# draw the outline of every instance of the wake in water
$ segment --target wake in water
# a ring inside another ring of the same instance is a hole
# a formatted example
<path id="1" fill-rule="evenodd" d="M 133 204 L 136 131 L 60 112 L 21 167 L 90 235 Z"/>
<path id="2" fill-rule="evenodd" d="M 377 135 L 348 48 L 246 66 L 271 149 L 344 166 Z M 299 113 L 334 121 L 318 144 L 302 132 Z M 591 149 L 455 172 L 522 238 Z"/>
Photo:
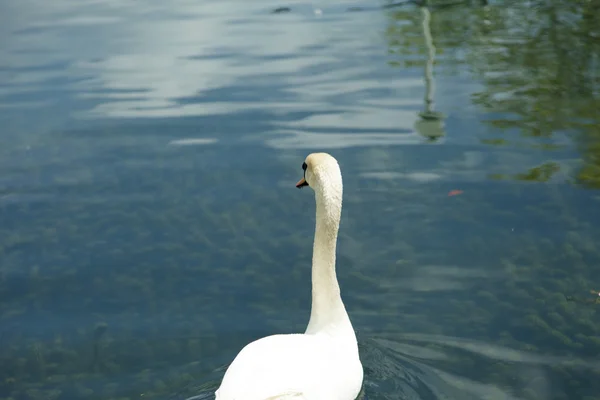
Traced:
<path id="1" fill-rule="evenodd" d="M 400 334 L 368 337 L 359 340 L 361 356 L 365 370 L 365 378 L 361 400 L 481 400 L 494 399 L 513 400 L 533 398 L 543 400 L 555 398 L 562 390 L 561 377 L 566 371 L 573 376 L 577 374 L 583 379 L 587 374 L 597 373 L 600 368 L 591 361 L 555 356 L 544 356 L 476 341 L 437 335 Z M 226 367 L 221 367 L 209 376 L 203 384 L 188 387 L 170 397 L 171 400 L 197 400 L 212 399 Z M 564 393 L 571 398 L 580 398 L 574 393 Z"/>

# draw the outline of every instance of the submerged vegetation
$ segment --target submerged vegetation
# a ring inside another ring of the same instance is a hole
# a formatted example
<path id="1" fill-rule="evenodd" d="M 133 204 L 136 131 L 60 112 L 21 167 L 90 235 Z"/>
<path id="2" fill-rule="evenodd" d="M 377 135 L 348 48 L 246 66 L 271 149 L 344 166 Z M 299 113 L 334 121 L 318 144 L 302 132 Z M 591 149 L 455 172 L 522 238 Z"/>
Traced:
<path id="1" fill-rule="evenodd" d="M 0 352 L 0 397 L 8 399 L 88 399 L 181 398 L 214 389 L 222 370 L 235 351 L 252 339 L 270 332 L 300 331 L 307 319 L 311 229 L 309 197 L 292 190 L 296 175 L 289 165 L 270 163 L 259 168 L 259 173 L 278 169 L 290 183 L 290 189 L 249 182 L 244 172 L 189 168 L 170 178 L 166 197 L 141 205 L 108 201 L 81 207 L 81 201 L 6 205 L 1 209 L 4 226 L 0 233 L 3 245 L 3 275 L 0 287 L 2 334 Z M 346 178 L 347 196 L 340 248 L 340 276 L 365 355 L 368 382 L 398 381 L 405 375 L 386 369 L 407 358 L 405 334 L 413 333 L 412 345 L 446 354 L 443 362 L 420 355 L 413 360 L 447 371 L 456 371 L 477 381 L 513 388 L 523 399 L 546 399 L 532 382 L 514 383 L 518 371 L 534 368 L 545 383 L 552 382 L 553 399 L 593 398 L 599 370 L 588 363 L 600 352 L 599 307 L 569 301 L 565 296 L 580 296 L 597 286 L 600 254 L 593 238 L 598 237 L 597 212 L 588 213 L 594 199 L 581 200 L 576 193 L 565 193 L 559 186 L 499 185 L 465 187 L 465 194 L 450 199 L 432 186 L 397 185 L 393 180 L 380 183 L 377 191 L 358 190 L 369 183 L 348 173 Z M 473 353 L 470 347 L 431 341 L 417 333 L 463 338 L 540 356 L 533 364 L 524 354 L 509 358 Z M 143 187 L 166 185 L 159 177 L 133 174 L 143 181 L 137 186 L 116 186 L 118 192 L 133 195 Z M 194 181 L 209 182 L 217 198 L 197 196 Z M 268 155 L 258 149 L 241 161 L 255 166 Z M 219 164 L 218 156 L 207 149 L 196 153 L 199 158 Z M 352 151 L 339 158 L 346 167 L 357 163 Z M 376 206 L 394 198 L 402 205 L 388 210 Z M 244 199 L 225 192 L 231 184 L 244 193 Z M 369 398 L 393 398 L 375 391 Z M 549 353 L 563 361 L 542 358 Z"/>

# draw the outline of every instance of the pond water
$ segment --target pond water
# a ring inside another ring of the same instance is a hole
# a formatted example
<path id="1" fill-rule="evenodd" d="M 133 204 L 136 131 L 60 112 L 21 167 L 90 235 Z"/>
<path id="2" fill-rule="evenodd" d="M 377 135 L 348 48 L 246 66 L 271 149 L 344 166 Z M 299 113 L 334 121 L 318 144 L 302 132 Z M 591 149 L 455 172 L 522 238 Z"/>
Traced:
<path id="1" fill-rule="evenodd" d="M 338 273 L 345 303 L 357 332 L 365 371 L 365 399 L 600 399 L 600 313 L 593 290 L 600 290 L 600 135 L 600 16 L 592 2 L 556 1 L 385 7 L 379 2 L 236 0 L 188 1 L 0 0 L 0 337 L 0 399 L 211 399 L 228 364 L 245 343 L 272 333 L 303 332 L 310 309 L 310 264 L 314 223 L 314 195 L 294 188 L 307 153 L 326 150 L 339 160 L 344 178 L 344 208 L 338 248 Z"/>

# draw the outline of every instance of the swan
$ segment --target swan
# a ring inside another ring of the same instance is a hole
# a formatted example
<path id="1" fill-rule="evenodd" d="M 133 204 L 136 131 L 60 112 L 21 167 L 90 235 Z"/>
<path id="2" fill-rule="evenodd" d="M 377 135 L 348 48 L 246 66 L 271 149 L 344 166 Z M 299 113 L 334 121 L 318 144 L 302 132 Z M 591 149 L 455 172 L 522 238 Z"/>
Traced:
<path id="1" fill-rule="evenodd" d="M 341 214 L 343 186 L 340 168 L 335 158 L 326 153 L 313 153 L 307 156 L 302 166 L 305 175 L 296 185 L 297 189 L 308 186 L 314 190 L 316 202 L 316 224 L 313 248 L 312 269 L 312 304 L 309 322 L 304 334 L 278 334 L 259 339 L 245 346 L 238 354 L 228 368 L 216 393 L 216 400 L 355 400 L 359 394 L 362 386 L 363 372 L 355 333 L 341 297 L 335 269 L 336 245 Z"/>

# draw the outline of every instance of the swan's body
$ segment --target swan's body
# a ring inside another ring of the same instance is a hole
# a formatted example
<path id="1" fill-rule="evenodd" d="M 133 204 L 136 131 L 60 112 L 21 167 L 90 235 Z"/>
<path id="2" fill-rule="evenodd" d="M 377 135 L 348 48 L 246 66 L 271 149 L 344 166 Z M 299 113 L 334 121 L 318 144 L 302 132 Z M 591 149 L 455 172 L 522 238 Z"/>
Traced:
<path id="1" fill-rule="evenodd" d="M 309 186 L 314 189 L 316 201 L 316 223 L 312 267 L 312 306 L 309 324 L 304 334 L 273 335 L 254 341 L 242 349 L 229 367 L 216 394 L 216 400 L 355 400 L 362 387 L 363 373 L 355 334 L 341 298 L 335 268 L 336 245 L 341 213 L 343 188 L 341 174 L 337 161 L 326 153 L 315 153 L 308 156 L 303 166 L 306 175 L 296 186 Z"/>

